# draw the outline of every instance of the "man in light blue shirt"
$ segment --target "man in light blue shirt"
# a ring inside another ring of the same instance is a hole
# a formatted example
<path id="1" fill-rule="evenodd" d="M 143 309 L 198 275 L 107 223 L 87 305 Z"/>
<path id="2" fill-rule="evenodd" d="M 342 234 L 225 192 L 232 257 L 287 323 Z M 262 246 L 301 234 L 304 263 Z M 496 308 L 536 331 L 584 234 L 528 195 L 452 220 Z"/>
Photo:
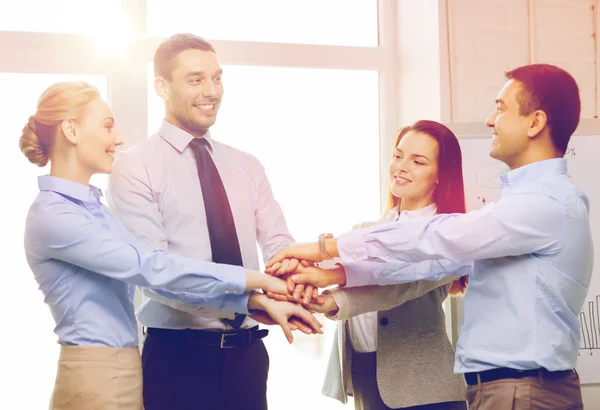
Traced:
<path id="1" fill-rule="evenodd" d="M 593 264 L 593 247 L 589 223 L 589 200 L 567 175 L 565 153 L 570 137 L 577 127 L 580 114 L 580 100 L 577 84 L 571 75 L 555 66 L 538 64 L 518 68 L 506 73 L 507 82 L 496 99 L 496 108 L 485 124 L 493 130 L 491 156 L 506 163 L 511 170 L 502 177 L 502 194 L 499 201 L 463 215 L 455 214 L 416 218 L 396 224 L 358 230 L 341 235 L 338 239 L 321 236 L 318 243 L 292 245 L 277 254 L 266 266 L 271 271 L 281 270 L 278 262 L 293 257 L 316 261 L 339 255 L 342 266 L 332 271 L 300 267 L 301 273 L 292 278 L 298 283 L 307 282 L 322 286 L 333 282 L 353 286 L 408 282 L 424 279 L 436 280 L 459 274 L 470 274 L 469 290 L 466 295 L 462 329 L 457 346 L 455 372 L 464 373 L 469 387 L 467 392 L 470 410 L 500 410 L 517 408 L 554 409 L 583 409 L 578 375 L 574 370 L 579 346 L 579 314 L 589 287 Z"/>

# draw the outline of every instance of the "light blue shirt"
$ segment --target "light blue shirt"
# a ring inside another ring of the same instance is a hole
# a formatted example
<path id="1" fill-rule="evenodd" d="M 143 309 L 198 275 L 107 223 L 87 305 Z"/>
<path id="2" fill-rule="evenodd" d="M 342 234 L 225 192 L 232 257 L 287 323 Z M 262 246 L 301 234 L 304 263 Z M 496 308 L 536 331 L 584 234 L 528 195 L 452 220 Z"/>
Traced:
<path id="1" fill-rule="evenodd" d="M 469 287 L 466 294 L 463 322 L 456 352 L 455 371 L 459 373 L 482 371 L 499 367 L 530 369 L 541 367 L 554 371 L 575 368 L 579 346 L 580 334 L 578 317 L 589 287 L 593 264 L 593 247 L 589 223 L 589 204 L 587 198 L 566 173 L 566 159 L 553 159 L 534 163 L 511 171 L 502 176 L 502 198 L 475 212 L 415 218 L 407 221 L 354 231 L 340 236 L 338 246 L 342 262 L 345 266 L 348 286 L 396 283 L 427 279 L 435 280 L 456 274 L 456 263 L 462 263 L 465 269 L 472 265 Z"/>
<path id="2" fill-rule="evenodd" d="M 203 262 L 147 249 L 139 245 L 135 239 L 100 201 L 101 191 L 97 188 L 50 176 L 43 176 L 38 178 L 40 192 L 31 207 L 27 217 L 25 231 L 25 250 L 27 259 L 56 323 L 55 331 L 59 343 L 65 345 L 95 345 L 115 347 L 136 347 L 138 343 L 136 322 L 133 303 L 134 285 L 162 289 L 157 291 L 163 296 L 182 302 L 220 310 L 247 313 L 248 295 L 244 293 L 246 284 L 244 268 Z"/>

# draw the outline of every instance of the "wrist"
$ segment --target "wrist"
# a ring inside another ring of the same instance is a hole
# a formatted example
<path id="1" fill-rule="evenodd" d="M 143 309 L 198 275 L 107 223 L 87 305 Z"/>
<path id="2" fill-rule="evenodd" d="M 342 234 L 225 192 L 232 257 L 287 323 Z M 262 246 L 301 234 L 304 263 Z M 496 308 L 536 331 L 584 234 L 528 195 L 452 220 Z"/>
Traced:
<path id="1" fill-rule="evenodd" d="M 346 282 L 346 276 L 344 268 L 342 265 L 336 264 L 335 268 L 331 270 L 333 277 L 332 284 L 337 285 L 342 287 L 345 286 Z"/>
<path id="2" fill-rule="evenodd" d="M 339 257 L 339 253 L 337 247 L 337 238 L 331 237 L 329 238 L 324 239 L 325 251 L 331 258 Z"/>
<path id="3" fill-rule="evenodd" d="M 246 269 L 246 291 L 254 290 L 255 289 L 260 288 L 260 282 L 261 278 L 257 275 L 257 272 L 250 270 Z"/>
<path id="4" fill-rule="evenodd" d="M 258 292 L 252 292 L 248 300 L 248 309 L 250 312 L 254 310 L 264 310 L 265 303 L 265 299 L 269 299 L 268 298 L 265 294 Z"/>
<path id="5" fill-rule="evenodd" d="M 326 306 L 326 311 L 324 314 L 327 316 L 334 316 L 338 313 L 339 309 L 337 302 L 334 297 L 330 294 L 325 294 L 324 297 L 325 301 L 324 305 Z"/>

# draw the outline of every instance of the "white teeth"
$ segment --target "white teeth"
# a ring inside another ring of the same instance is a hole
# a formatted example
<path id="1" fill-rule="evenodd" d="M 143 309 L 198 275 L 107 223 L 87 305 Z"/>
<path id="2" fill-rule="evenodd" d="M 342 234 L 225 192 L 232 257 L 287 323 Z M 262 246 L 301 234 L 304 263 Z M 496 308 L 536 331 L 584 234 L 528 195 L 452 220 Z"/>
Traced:
<path id="1" fill-rule="evenodd" d="M 396 176 L 395 179 L 400 182 L 411 182 L 411 181 L 407 179 L 402 177 Z"/>
<path id="2" fill-rule="evenodd" d="M 197 105 L 198 108 L 206 110 L 210 110 L 214 109 L 215 105 L 216 104 L 203 104 L 201 105 Z"/>

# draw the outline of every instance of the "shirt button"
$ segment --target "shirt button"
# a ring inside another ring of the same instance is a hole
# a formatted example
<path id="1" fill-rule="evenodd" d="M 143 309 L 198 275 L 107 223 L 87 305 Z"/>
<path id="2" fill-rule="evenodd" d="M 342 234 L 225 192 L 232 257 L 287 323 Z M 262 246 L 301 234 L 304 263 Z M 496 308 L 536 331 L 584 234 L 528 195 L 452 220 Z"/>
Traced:
<path id="1" fill-rule="evenodd" d="M 381 326 L 386 326 L 388 323 L 389 322 L 387 317 L 384 317 L 380 318 L 379 322 Z"/>
<path id="2" fill-rule="evenodd" d="M 235 291 L 232 291 L 232 293 L 237 295 L 238 294 L 237 290 L 233 290 Z"/>
<path id="3" fill-rule="evenodd" d="M 225 290 L 224 292 L 225 294 L 229 294 L 231 292 L 229 290 Z"/>
<path id="4" fill-rule="evenodd" d="M 391 256 L 390 255 L 386 255 L 385 259 L 388 260 L 392 259 L 391 258 Z"/>
<path id="5" fill-rule="evenodd" d="M 352 253 L 352 257 L 355 261 L 358 257 L 358 256 L 355 252 L 353 255 Z"/>

